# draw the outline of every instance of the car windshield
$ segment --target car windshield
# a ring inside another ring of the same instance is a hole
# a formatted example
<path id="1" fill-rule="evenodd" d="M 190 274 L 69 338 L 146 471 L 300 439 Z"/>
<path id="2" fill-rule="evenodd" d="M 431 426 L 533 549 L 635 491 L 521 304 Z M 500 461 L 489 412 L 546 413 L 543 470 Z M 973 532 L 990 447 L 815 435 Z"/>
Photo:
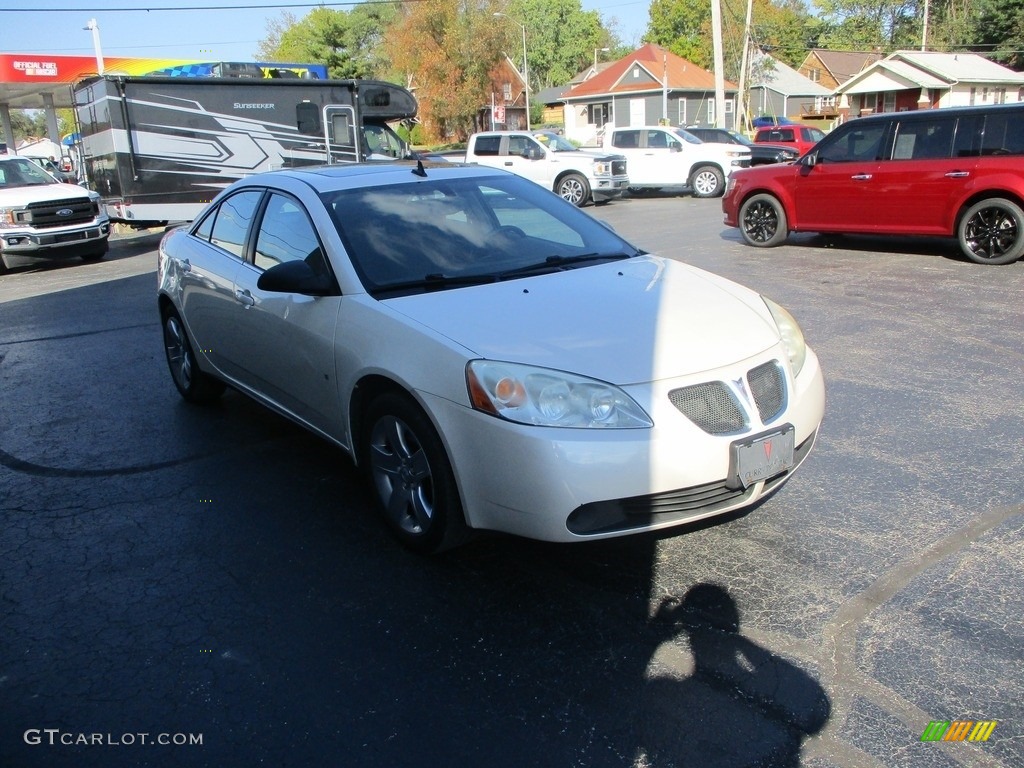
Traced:
<path id="1" fill-rule="evenodd" d="M 570 151 L 578 151 L 578 147 L 564 137 L 552 132 L 544 131 L 535 133 L 532 136 L 553 151 L 557 152 Z"/>
<path id="2" fill-rule="evenodd" d="M 14 159 L 0 162 L 0 188 L 7 188 L 37 185 L 44 185 L 57 183 L 55 179 L 34 162 L 26 159 Z"/>
<path id="3" fill-rule="evenodd" d="M 820 130 L 816 128 L 807 128 L 808 139 L 815 142 L 819 141 L 825 137 L 825 134 Z"/>
<path id="4" fill-rule="evenodd" d="M 699 144 L 704 143 L 694 135 L 683 129 L 675 129 L 674 133 L 680 137 L 684 141 L 691 144 Z"/>
<path id="5" fill-rule="evenodd" d="M 753 142 L 746 136 L 735 131 L 728 131 L 727 133 L 738 143 L 742 144 L 746 146 L 754 146 L 754 142 Z"/>
<path id="6" fill-rule="evenodd" d="M 639 255 L 639 251 L 604 225 L 539 186 L 519 177 L 502 175 L 492 177 L 450 178 L 328 192 L 321 195 L 363 284 L 372 295 L 384 297 L 490 282 L 586 266 Z"/>

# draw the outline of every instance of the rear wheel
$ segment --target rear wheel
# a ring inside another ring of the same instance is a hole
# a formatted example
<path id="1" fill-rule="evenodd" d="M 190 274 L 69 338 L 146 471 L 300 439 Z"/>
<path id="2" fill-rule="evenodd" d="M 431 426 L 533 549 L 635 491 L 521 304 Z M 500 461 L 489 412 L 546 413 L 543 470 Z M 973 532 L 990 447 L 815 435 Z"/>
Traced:
<path id="1" fill-rule="evenodd" d="M 779 200 L 770 194 L 760 194 L 752 197 L 743 203 L 739 212 L 739 226 L 743 239 L 750 245 L 757 247 L 770 247 L 779 245 L 787 238 L 788 234 L 786 215 Z"/>
<path id="2" fill-rule="evenodd" d="M 202 372 L 197 365 L 191 345 L 180 317 L 173 308 L 166 308 L 163 313 L 164 345 L 169 369 L 176 387 L 183 398 L 187 401 L 200 404 L 214 401 L 222 394 L 225 388 L 224 383 Z"/>
<path id="3" fill-rule="evenodd" d="M 958 229 L 958 239 L 962 250 L 968 258 L 979 264 L 1002 265 L 1017 261 L 1024 253 L 1024 211 L 1011 200 L 1000 198 L 991 198 L 977 203 L 967 210 L 961 219 Z"/>
<path id="4" fill-rule="evenodd" d="M 583 207 L 588 201 L 590 197 L 590 190 L 589 185 L 585 177 L 576 173 L 570 173 L 563 177 L 556 183 L 555 192 L 564 199 L 578 207 Z"/>
<path id="5" fill-rule="evenodd" d="M 720 196 L 724 193 L 725 185 L 724 175 L 717 167 L 705 165 L 698 168 L 691 174 L 690 183 L 694 197 L 705 198 Z"/>
<path id="6" fill-rule="evenodd" d="M 391 532 L 409 549 L 424 554 L 435 553 L 462 543 L 468 535 L 453 472 L 442 442 L 430 421 L 416 403 L 399 393 L 387 393 L 375 398 L 365 414 L 360 460 L 372 484 L 376 503 Z"/>

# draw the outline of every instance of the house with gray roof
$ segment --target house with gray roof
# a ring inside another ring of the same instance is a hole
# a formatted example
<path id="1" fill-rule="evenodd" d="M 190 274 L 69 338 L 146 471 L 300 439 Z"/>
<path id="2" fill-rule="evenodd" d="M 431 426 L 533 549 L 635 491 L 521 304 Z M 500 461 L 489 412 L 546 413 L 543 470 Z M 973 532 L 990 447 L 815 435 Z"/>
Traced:
<path id="1" fill-rule="evenodd" d="M 834 105 L 835 98 L 831 89 L 810 80 L 788 65 L 763 52 L 756 51 L 751 58 L 748 80 L 749 104 L 748 111 L 751 118 L 762 115 L 774 117 L 784 116 L 797 119 L 819 117 L 830 107 Z"/>
<path id="2" fill-rule="evenodd" d="M 849 116 L 920 109 L 1019 102 L 1024 100 L 1024 73 L 1019 73 L 974 53 L 961 52 L 897 51 L 869 66 L 836 89 L 840 112 Z"/>

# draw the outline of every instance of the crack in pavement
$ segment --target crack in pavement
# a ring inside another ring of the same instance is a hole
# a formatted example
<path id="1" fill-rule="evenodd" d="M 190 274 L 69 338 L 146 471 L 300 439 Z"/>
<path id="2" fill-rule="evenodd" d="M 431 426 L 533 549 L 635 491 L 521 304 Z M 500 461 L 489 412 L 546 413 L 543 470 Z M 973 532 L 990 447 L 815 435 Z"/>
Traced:
<path id="1" fill-rule="evenodd" d="M 933 718 L 879 681 L 861 672 L 857 667 L 856 654 L 857 632 L 861 623 L 876 609 L 887 603 L 912 581 L 928 569 L 964 549 L 1001 524 L 1024 513 L 1024 504 L 990 510 L 887 571 L 861 592 L 843 603 L 833 618 L 823 629 L 823 647 L 832 667 L 827 686 L 832 693 L 833 717 L 814 740 L 818 753 L 835 758 L 832 749 L 844 750 L 846 744 L 837 733 L 850 710 L 854 696 L 859 693 L 872 703 L 900 720 L 912 731 Z M 952 748 L 956 745 L 941 743 L 948 757 L 960 765 L 981 766 L 985 768 L 998 768 L 1004 764 L 985 752 L 972 751 L 968 756 Z M 860 767 L 864 763 L 859 759 L 841 764 Z"/>

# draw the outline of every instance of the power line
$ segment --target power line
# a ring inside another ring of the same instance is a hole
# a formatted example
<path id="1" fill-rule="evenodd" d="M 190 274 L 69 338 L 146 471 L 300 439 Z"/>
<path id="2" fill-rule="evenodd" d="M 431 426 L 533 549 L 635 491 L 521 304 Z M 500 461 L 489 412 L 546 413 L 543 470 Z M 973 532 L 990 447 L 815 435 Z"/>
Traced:
<path id="1" fill-rule="evenodd" d="M 0 12 L 39 13 L 102 13 L 181 11 L 260 10 L 302 8 L 335 7 L 381 4 L 392 4 L 403 0 L 359 0 L 355 2 L 282 3 L 253 4 L 243 5 L 215 5 L 160 7 L 126 7 L 122 8 L 90 7 L 42 8 L 0 8 Z M 424 0 L 404 0 L 410 2 L 421 2 Z"/>

